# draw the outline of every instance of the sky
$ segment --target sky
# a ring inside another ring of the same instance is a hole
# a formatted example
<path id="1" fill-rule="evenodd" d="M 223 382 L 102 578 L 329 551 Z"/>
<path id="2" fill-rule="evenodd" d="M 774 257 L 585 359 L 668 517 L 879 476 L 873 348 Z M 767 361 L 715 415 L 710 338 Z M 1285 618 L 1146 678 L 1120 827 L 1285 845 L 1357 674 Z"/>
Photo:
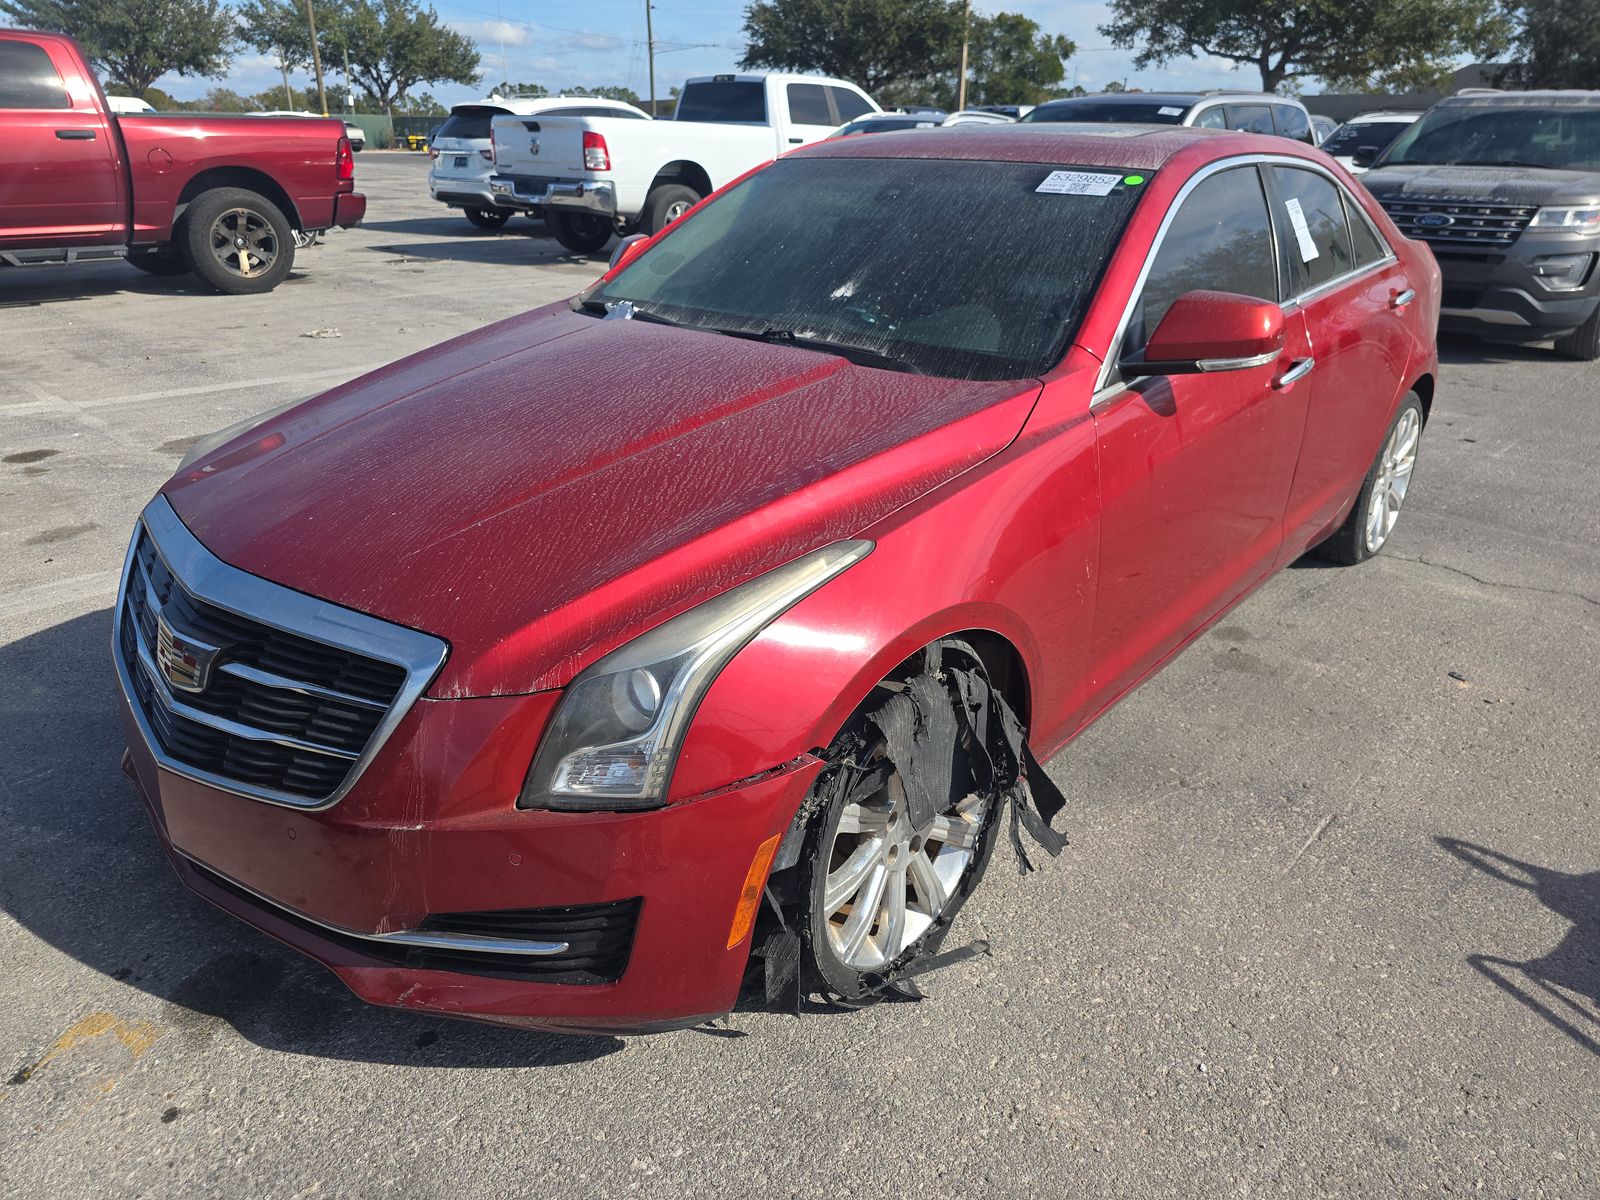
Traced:
<path id="1" fill-rule="evenodd" d="M 590 0 L 580 5 L 549 0 L 431 0 L 442 21 L 477 41 L 485 81 L 536 82 L 553 91 L 581 86 L 623 85 L 646 97 L 648 91 L 644 0 Z M 1038 22 L 1045 32 L 1067 34 L 1080 48 L 1067 64 L 1065 83 L 1096 91 L 1113 79 L 1145 90 L 1260 86 L 1253 70 L 1233 71 L 1224 59 L 1173 61 L 1166 67 L 1135 71 L 1131 52 L 1112 49 L 1096 27 L 1107 19 L 1106 5 L 1089 0 L 974 0 L 976 12 L 1018 11 Z M 665 99 L 669 88 L 688 77 L 734 70 L 744 48 L 742 0 L 659 0 L 652 9 L 656 47 L 657 94 Z M 247 52 L 236 57 L 225 80 L 165 76 L 156 84 L 178 99 L 197 99 L 213 86 L 225 86 L 248 96 L 282 84 L 276 60 Z M 423 88 L 447 104 L 478 98 L 484 91 L 456 85 Z M 337 64 L 325 64 L 329 88 L 335 86 Z M 291 78 L 295 87 L 304 86 L 303 74 Z"/>

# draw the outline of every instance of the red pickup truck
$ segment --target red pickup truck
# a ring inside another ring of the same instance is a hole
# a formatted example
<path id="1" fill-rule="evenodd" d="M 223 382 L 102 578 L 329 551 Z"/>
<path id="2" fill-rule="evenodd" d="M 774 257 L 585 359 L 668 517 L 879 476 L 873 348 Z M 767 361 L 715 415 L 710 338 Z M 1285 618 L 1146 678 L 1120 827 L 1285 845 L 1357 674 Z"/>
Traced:
<path id="1" fill-rule="evenodd" d="M 194 274 L 219 291 L 238 294 L 270 291 L 288 275 L 298 242 L 327 228 L 355 226 L 364 216 L 366 197 L 354 191 L 354 157 L 339 120 L 213 118 L 182 115 L 113 115 L 79 45 L 63 35 L 0 29 L 0 265 L 18 266 L 124 257 L 138 269 L 157 275 Z"/>

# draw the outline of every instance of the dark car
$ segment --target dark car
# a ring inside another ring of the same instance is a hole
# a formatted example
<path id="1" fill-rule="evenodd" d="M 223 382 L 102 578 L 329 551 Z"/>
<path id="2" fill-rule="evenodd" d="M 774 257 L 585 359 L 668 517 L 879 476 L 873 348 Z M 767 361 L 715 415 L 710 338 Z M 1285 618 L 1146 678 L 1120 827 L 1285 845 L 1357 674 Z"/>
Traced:
<path id="1" fill-rule="evenodd" d="M 1265 93 L 1229 92 L 1198 93 L 1113 93 L 1056 100 L 1036 107 L 1020 118 L 1021 123 L 1073 122 L 1177 125 L 1279 135 L 1315 145 L 1309 114 L 1298 100 Z"/>
<path id="2" fill-rule="evenodd" d="M 1600 281 L 1594 268 L 1600 249 L 1600 91 L 1546 91 L 1458 96 L 1440 102 L 1398 138 L 1362 180 L 1408 236 L 1430 244 L 1445 279 L 1441 329 L 1473 333 L 1490 340 L 1520 342 L 1554 341 L 1558 352 L 1585 361 L 1600 359 Z"/>

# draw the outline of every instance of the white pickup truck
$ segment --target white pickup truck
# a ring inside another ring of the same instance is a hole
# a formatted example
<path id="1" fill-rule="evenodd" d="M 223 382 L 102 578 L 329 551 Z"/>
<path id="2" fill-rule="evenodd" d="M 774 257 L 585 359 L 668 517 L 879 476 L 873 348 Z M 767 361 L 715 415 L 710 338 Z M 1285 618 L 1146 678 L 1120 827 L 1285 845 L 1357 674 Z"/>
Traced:
<path id="1" fill-rule="evenodd" d="M 492 123 L 495 171 L 490 180 L 491 196 L 498 207 L 527 211 L 542 208 L 548 229 L 565 248 L 581 254 L 600 251 L 614 234 L 656 233 L 718 187 L 794 147 L 822 140 L 848 121 L 880 108 L 868 95 L 850 83 L 825 77 L 783 74 L 726 74 L 689 79 L 682 88 L 673 119 L 644 122 L 602 117 L 496 116 Z"/>

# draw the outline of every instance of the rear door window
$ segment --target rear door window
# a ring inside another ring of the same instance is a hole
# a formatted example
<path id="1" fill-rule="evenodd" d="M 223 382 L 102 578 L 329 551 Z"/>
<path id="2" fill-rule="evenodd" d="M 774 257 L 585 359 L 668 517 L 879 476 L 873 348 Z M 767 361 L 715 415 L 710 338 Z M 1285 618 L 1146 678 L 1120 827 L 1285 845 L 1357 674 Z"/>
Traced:
<path id="1" fill-rule="evenodd" d="M 786 91 L 790 122 L 799 125 L 833 126 L 837 124 L 830 115 L 827 91 L 822 85 L 792 83 L 787 86 Z"/>
<path id="2" fill-rule="evenodd" d="M 1309 144 L 1315 144 L 1309 119 L 1304 110 L 1292 105 L 1274 105 L 1272 110 L 1278 133 L 1282 136 Z"/>
<path id="3" fill-rule="evenodd" d="M 1272 134 L 1276 133 L 1269 107 L 1265 105 L 1227 105 L 1229 127 L 1235 130 L 1257 133 Z"/>
<path id="4" fill-rule="evenodd" d="M 1228 128 L 1221 106 L 1213 106 L 1200 111 L 1192 123 L 1193 127 L 1222 129 Z"/>
<path id="5" fill-rule="evenodd" d="M 1152 264 L 1120 353 L 1127 355 L 1141 350 L 1173 302 L 1185 293 L 1196 290 L 1224 291 L 1276 302 L 1279 298 L 1279 274 L 1275 259 L 1272 229 L 1260 178 L 1253 165 L 1226 170 L 1202 181 L 1190 194 L 1168 228 Z"/>
<path id="6" fill-rule="evenodd" d="M 0 109 L 40 109 L 59 110 L 70 109 L 70 104 L 63 81 L 44 49 L 32 43 L 10 40 L 0 40 Z"/>
<path id="7" fill-rule="evenodd" d="M 1266 170 L 1273 218 L 1285 262 L 1287 295 L 1297 296 L 1332 281 L 1354 269 L 1355 260 L 1350 231 L 1339 189 L 1327 178 L 1310 170 L 1270 165 Z"/>
<path id="8" fill-rule="evenodd" d="M 684 121 L 727 123 L 765 123 L 767 119 L 764 85 L 758 81 L 743 81 L 732 79 L 718 79 L 686 85 L 679 99 L 675 120 Z"/>
<path id="9" fill-rule="evenodd" d="M 836 120 L 841 123 L 847 122 L 873 111 L 871 105 L 864 97 L 846 88 L 832 86 L 827 89 L 831 96 L 837 111 Z"/>

